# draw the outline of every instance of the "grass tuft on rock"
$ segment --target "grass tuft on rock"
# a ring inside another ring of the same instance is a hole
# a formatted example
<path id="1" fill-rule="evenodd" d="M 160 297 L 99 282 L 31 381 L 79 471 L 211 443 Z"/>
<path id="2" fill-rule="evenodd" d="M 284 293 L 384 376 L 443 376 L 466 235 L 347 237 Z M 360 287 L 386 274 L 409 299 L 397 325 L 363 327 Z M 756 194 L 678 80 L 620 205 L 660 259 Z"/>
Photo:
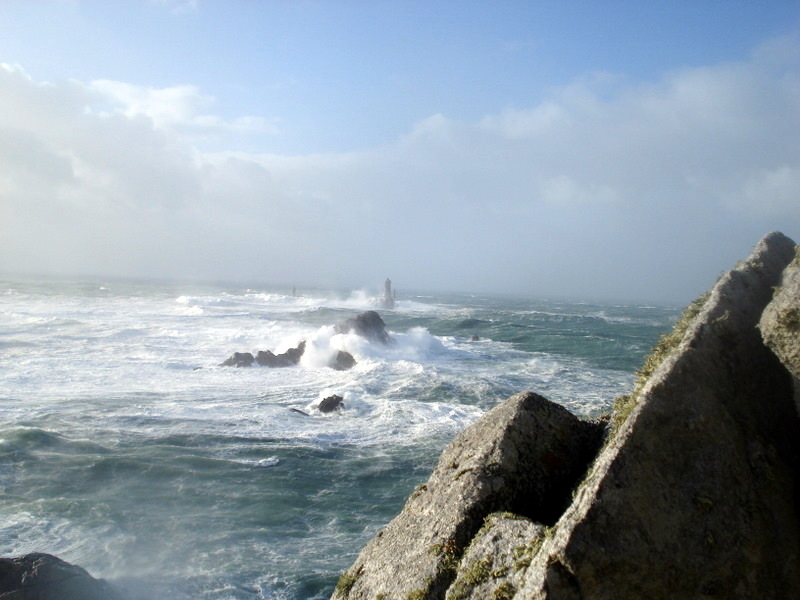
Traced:
<path id="1" fill-rule="evenodd" d="M 354 575 L 346 571 L 340 576 L 335 589 L 335 594 L 345 598 L 348 596 L 352 588 L 358 579 L 358 575 Z"/>

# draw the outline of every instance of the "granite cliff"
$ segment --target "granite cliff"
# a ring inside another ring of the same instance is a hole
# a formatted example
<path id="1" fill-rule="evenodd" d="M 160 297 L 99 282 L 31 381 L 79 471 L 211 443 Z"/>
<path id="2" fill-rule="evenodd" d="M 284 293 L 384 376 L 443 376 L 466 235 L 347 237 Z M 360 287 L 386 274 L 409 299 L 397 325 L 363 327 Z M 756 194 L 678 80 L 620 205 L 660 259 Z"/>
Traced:
<path id="1" fill-rule="evenodd" d="M 427 483 L 420 486 L 397 517 L 375 536 L 339 580 L 333 599 L 461 600 L 466 599 L 568 600 L 700 598 L 800 598 L 800 425 L 796 401 L 800 368 L 800 261 L 794 241 L 774 232 L 759 242 L 751 256 L 720 278 L 711 290 L 688 308 L 672 333 L 663 338 L 643 367 L 633 393 L 618 400 L 609 421 L 585 423 L 537 394 L 520 394 L 499 405 L 458 436 L 445 451 Z"/>

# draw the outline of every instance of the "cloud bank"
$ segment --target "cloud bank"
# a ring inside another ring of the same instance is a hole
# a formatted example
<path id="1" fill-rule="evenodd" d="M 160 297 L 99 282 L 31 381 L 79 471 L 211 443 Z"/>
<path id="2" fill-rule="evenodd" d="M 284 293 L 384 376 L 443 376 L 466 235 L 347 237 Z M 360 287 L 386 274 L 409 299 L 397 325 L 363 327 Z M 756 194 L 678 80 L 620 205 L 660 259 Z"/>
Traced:
<path id="1" fill-rule="evenodd" d="M 279 131 L 274 120 L 250 115 L 228 120 L 214 114 L 214 100 L 190 85 L 151 90 L 115 81 L 34 82 L 21 67 L 2 65 L 0 77 L 0 271 L 234 280 L 303 285 L 366 286 L 389 276 L 401 287 L 683 301 L 704 289 L 770 229 L 800 238 L 800 39 L 792 37 L 773 40 L 756 49 L 746 61 L 671 71 L 656 81 L 632 82 L 612 74 L 592 74 L 553 90 L 527 107 L 508 107 L 477 122 L 460 122 L 437 113 L 410 127 L 407 135 L 384 146 L 351 153 L 287 156 L 226 151 L 237 138 L 258 138 L 265 146 Z"/>

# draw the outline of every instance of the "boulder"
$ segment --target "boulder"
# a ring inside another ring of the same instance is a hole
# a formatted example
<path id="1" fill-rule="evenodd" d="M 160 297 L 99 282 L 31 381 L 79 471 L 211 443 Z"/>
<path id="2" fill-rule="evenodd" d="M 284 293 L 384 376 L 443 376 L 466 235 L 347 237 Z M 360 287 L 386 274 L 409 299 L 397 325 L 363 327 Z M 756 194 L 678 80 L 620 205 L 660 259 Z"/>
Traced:
<path id="1" fill-rule="evenodd" d="M 246 353 L 234 352 L 229 358 L 219 365 L 220 366 L 247 367 L 251 366 L 255 359 L 252 354 L 248 352 Z"/>
<path id="2" fill-rule="evenodd" d="M 270 351 L 259 351 L 254 360 L 260 365 L 275 368 L 289 367 L 297 365 L 304 354 L 306 342 L 302 340 L 297 347 L 289 349 L 285 352 L 277 355 Z"/>
<path id="3" fill-rule="evenodd" d="M 335 394 L 330 396 L 323 399 L 318 406 L 318 409 L 323 413 L 329 413 L 335 411 L 339 411 L 344 408 L 343 397 Z"/>
<path id="4" fill-rule="evenodd" d="M 343 351 L 338 351 L 335 358 L 333 363 L 331 364 L 331 368 L 342 371 L 351 369 L 356 364 L 356 360 L 349 352 Z"/>
<path id="5" fill-rule="evenodd" d="M 48 554 L 34 553 L 15 558 L 0 558 L 0 599 L 5 600 L 124 600 L 126 596 L 103 580 L 93 578 L 86 570 Z"/>
<path id="6" fill-rule="evenodd" d="M 775 354 L 793 377 L 796 408 L 800 413 L 800 247 L 793 262 L 784 270 L 780 287 L 765 310 L 758 325 L 765 343 Z"/>
<path id="7" fill-rule="evenodd" d="M 550 524 L 568 505 L 571 491 L 600 446 L 604 428 L 600 425 L 579 420 L 562 407 L 532 393 L 516 395 L 489 411 L 484 417 L 457 436 L 443 453 L 430 479 L 411 496 L 400 514 L 365 547 L 351 568 L 340 579 L 333 598 L 370 599 L 442 598 L 456 575 L 455 568 L 464 550 L 491 512 L 508 511 Z"/>
<path id="8" fill-rule="evenodd" d="M 335 329 L 337 333 L 354 333 L 371 341 L 386 344 L 391 343 L 391 338 L 386 331 L 384 322 L 378 313 L 374 311 L 367 311 L 356 316 L 342 323 L 336 325 Z"/>

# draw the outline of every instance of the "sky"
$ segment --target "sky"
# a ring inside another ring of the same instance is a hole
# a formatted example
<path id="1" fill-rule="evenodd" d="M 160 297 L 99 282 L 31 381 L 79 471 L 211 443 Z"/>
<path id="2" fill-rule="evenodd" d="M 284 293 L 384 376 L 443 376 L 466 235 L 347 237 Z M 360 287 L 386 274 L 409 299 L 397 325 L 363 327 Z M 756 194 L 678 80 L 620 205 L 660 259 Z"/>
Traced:
<path id="1" fill-rule="evenodd" d="M 800 1 L 657 1 L 175 0 L 0 0 L 0 273 L 224 281 L 280 286 L 379 289 L 389 276 L 397 288 L 686 304 L 709 287 L 770 231 L 779 230 L 800 242 Z"/>

